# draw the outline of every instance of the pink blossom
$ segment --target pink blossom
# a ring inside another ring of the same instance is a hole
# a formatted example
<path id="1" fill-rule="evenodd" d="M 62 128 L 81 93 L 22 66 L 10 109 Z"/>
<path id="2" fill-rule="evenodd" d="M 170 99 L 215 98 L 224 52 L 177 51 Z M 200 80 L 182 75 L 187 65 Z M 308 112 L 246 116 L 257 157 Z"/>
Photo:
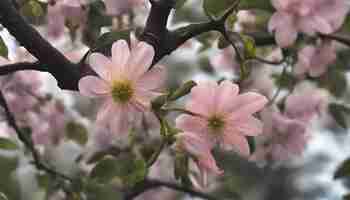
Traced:
<path id="1" fill-rule="evenodd" d="M 285 113 L 288 117 L 293 119 L 297 119 L 305 123 L 309 123 L 312 118 L 317 114 L 319 114 L 326 110 L 328 102 L 328 98 L 326 94 L 322 90 L 314 88 L 304 88 L 302 89 L 298 89 L 294 90 L 292 94 L 287 97 L 285 103 Z"/>
<path id="2" fill-rule="evenodd" d="M 239 89 L 237 85 L 232 83 L 229 81 L 224 81 L 219 85 L 215 82 L 200 83 L 191 90 L 190 99 L 186 105 L 186 109 L 194 113 L 194 115 L 182 114 L 176 120 L 176 127 L 186 132 L 191 132 L 199 135 L 209 146 L 213 146 L 217 143 L 221 144 L 222 147 L 229 150 L 234 149 L 241 155 L 247 157 L 250 153 L 249 146 L 245 136 L 258 136 L 262 131 L 262 123 L 252 115 L 261 110 L 267 102 L 267 98 L 255 92 L 248 92 L 243 94 L 239 94 Z"/>
<path id="3" fill-rule="evenodd" d="M 211 65 L 217 69 L 221 69 L 231 71 L 235 71 L 235 70 L 239 69 L 239 64 L 236 60 L 236 55 L 234 50 L 232 46 L 230 46 L 220 51 L 220 53 L 210 58 L 210 61 Z"/>
<path id="4" fill-rule="evenodd" d="M 101 123 L 107 123 L 115 134 L 120 134 L 127 133 L 131 126 L 140 116 L 143 112 L 149 111 L 151 100 L 160 94 L 158 91 L 164 81 L 165 75 L 165 71 L 161 68 L 157 66 L 148 71 L 152 63 L 155 51 L 152 46 L 144 42 L 139 42 L 135 48 L 130 51 L 127 42 L 123 40 L 119 40 L 112 45 L 112 58 L 110 59 L 99 53 L 94 53 L 90 56 L 89 61 L 91 66 L 99 76 L 86 76 L 79 81 L 79 89 L 81 94 L 90 97 L 98 97 L 105 100 L 97 115 L 97 121 Z"/>
<path id="5" fill-rule="evenodd" d="M 134 7 L 139 6 L 144 4 L 146 2 L 143 0 L 104 0 L 104 2 L 106 6 L 106 13 L 109 15 L 113 16 L 117 16 L 125 13 L 129 11 Z"/>
<path id="6" fill-rule="evenodd" d="M 256 152 L 254 152 L 250 158 L 250 160 L 255 161 L 267 161 L 265 160 L 281 161 L 286 160 L 293 156 L 297 156 L 303 153 L 310 136 L 306 131 L 306 124 L 300 120 L 288 118 L 287 116 L 282 114 L 278 111 L 277 112 L 273 112 L 266 116 L 266 114 L 263 118 L 264 125 L 269 124 L 268 128 L 264 128 L 264 134 L 261 136 L 264 136 L 266 141 L 257 148 Z"/>
<path id="7" fill-rule="evenodd" d="M 277 10 L 270 19 L 268 27 L 270 32 L 275 32 L 275 37 L 277 44 L 281 47 L 286 47 L 292 45 L 296 41 L 298 33 L 299 32 L 305 33 L 311 35 L 318 33 L 329 34 L 334 32 L 340 28 L 345 18 L 349 8 L 348 7 L 345 0 L 271 0 L 273 6 Z"/>
<path id="8" fill-rule="evenodd" d="M 50 0 L 47 10 L 48 32 L 49 35 L 55 38 L 59 37 L 63 34 L 65 25 L 65 21 L 67 20 L 69 21 L 71 26 L 78 26 L 82 24 L 86 21 L 86 11 L 85 4 L 86 4 L 85 0 Z"/>
<path id="9" fill-rule="evenodd" d="M 336 59 L 336 50 L 332 42 L 330 41 L 323 41 L 321 45 L 313 46 L 309 45 L 303 48 L 298 54 L 298 61 L 295 67 L 295 72 L 297 75 L 301 75 L 307 73 L 312 77 L 316 77 L 320 76 L 326 72 L 329 65 L 335 61 Z"/>
<path id="10" fill-rule="evenodd" d="M 205 174 L 209 172 L 214 173 L 219 175 L 223 173 L 223 171 L 218 168 L 216 164 L 216 162 L 211 152 L 212 146 L 212 144 L 203 138 L 201 138 L 197 133 L 187 132 L 183 132 L 185 133 L 181 133 L 176 136 L 177 137 L 176 148 L 181 151 L 184 151 L 190 154 L 195 160 L 203 176 L 207 176 Z"/>

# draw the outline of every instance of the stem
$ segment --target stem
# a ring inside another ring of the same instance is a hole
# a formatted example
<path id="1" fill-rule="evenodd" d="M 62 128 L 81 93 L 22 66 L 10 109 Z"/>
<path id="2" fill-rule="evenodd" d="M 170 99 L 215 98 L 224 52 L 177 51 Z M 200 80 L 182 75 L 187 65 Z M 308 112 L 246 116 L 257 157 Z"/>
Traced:
<path id="1" fill-rule="evenodd" d="M 5 65 L 0 66 L 0 75 L 5 75 L 16 72 L 17 71 L 30 70 L 45 71 L 43 65 L 38 62 L 31 63 L 29 62 L 21 62 L 17 63 Z"/>
<path id="2" fill-rule="evenodd" d="M 197 197 L 208 200 L 218 200 L 217 198 L 208 194 L 186 187 L 179 185 L 175 183 L 167 182 L 159 180 L 153 179 L 145 179 L 143 182 L 137 185 L 133 188 L 132 192 L 126 195 L 124 199 L 125 200 L 131 200 L 135 198 L 145 192 L 149 190 L 154 189 L 161 187 L 165 187 L 170 189 L 188 194 L 192 196 Z"/>
<path id="3" fill-rule="evenodd" d="M 42 170 L 56 177 L 59 177 L 63 179 L 68 181 L 73 182 L 73 179 L 48 167 L 46 164 L 42 163 L 39 154 L 35 148 L 33 142 L 30 137 L 23 132 L 22 131 L 18 126 L 13 115 L 9 109 L 8 105 L 4 96 L 2 92 L 0 90 L 0 104 L 4 109 L 8 124 L 14 129 L 17 134 L 18 137 L 30 151 L 33 157 L 34 161 L 34 165 L 35 165 L 37 169 Z"/>

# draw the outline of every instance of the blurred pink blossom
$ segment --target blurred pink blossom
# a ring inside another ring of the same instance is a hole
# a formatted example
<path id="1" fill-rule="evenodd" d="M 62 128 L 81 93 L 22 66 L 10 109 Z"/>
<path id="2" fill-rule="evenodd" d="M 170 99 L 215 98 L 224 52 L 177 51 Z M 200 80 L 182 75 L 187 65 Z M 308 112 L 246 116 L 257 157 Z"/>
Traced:
<path id="1" fill-rule="evenodd" d="M 328 102 L 328 96 L 323 90 L 315 88 L 303 88 L 299 89 L 295 89 L 291 95 L 287 96 L 285 103 L 285 115 L 292 119 L 296 119 L 305 122 L 303 123 L 308 123 L 312 120 L 315 115 L 320 114 L 325 111 L 326 111 Z"/>
<path id="2" fill-rule="evenodd" d="M 129 11 L 134 7 L 143 5 L 145 4 L 145 0 L 104 0 L 105 5 L 107 14 L 113 16 L 117 16 L 125 13 Z"/>
<path id="3" fill-rule="evenodd" d="M 267 98 L 257 93 L 251 92 L 247 92 L 243 94 L 239 94 L 239 89 L 237 85 L 232 83 L 229 81 L 224 81 L 218 85 L 216 82 L 208 82 L 204 83 L 200 83 L 191 90 L 190 99 L 186 105 L 186 109 L 194 113 L 194 115 L 182 114 L 176 120 L 176 127 L 186 132 L 191 132 L 197 134 L 210 146 L 212 146 L 218 143 L 224 148 L 229 150 L 234 149 L 241 155 L 245 157 L 249 156 L 249 146 L 245 136 L 254 136 L 259 135 L 262 131 L 262 125 L 260 121 L 253 116 L 253 114 L 261 110 L 267 102 Z"/>
<path id="4" fill-rule="evenodd" d="M 300 155 L 304 152 L 308 139 L 309 141 L 310 135 L 306 131 L 306 123 L 303 122 L 297 119 L 292 119 L 282 114 L 278 110 L 273 112 L 265 113 L 262 118 L 264 123 L 268 126 L 264 128 L 264 132 L 263 136 L 265 140 L 261 145 L 258 145 L 257 150 L 251 155 L 250 160 L 259 162 L 264 161 L 272 160 L 273 161 L 281 161 L 286 160 L 294 156 Z"/>
<path id="5" fill-rule="evenodd" d="M 239 64 L 236 60 L 236 55 L 234 50 L 232 46 L 230 46 L 220 51 L 218 54 L 211 57 L 210 58 L 210 63 L 214 68 L 223 70 L 232 71 L 239 69 Z"/>
<path id="6" fill-rule="evenodd" d="M 296 41 L 298 33 L 299 32 L 305 33 L 311 35 L 318 33 L 329 34 L 334 32 L 340 28 L 343 23 L 349 8 L 345 0 L 271 0 L 273 7 L 277 10 L 270 19 L 268 26 L 269 32 L 275 32 L 275 37 L 277 44 L 281 47 L 286 47 L 292 45 Z"/>
<path id="7" fill-rule="evenodd" d="M 320 76 L 326 72 L 329 65 L 335 61 L 336 59 L 336 50 L 332 42 L 330 41 L 323 41 L 321 45 L 313 46 L 309 45 L 300 50 L 298 54 L 298 61 L 295 67 L 295 73 L 298 75 L 302 75 L 306 73 L 307 73 L 312 77 L 316 77 Z"/>
<path id="8" fill-rule="evenodd" d="M 144 42 L 139 42 L 135 48 L 130 51 L 126 40 L 119 40 L 112 45 L 112 58 L 110 59 L 99 53 L 94 53 L 90 56 L 89 61 L 91 66 L 99 76 L 86 76 L 79 81 L 79 89 L 81 94 L 85 96 L 102 98 L 104 102 L 97 115 L 97 123 L 107 123 L 115 134 L 124 134 L 128 132 L 135 120 L 139 119 L 143 112 L 149 111 L 150 107 L 150 101 L 160 94 L 159 90 L 165 78 L 165 69 L 157 66 L 148 71 L 152 63 L 155 51 L 152 46 Z"/>
<path id="9" fill-rule="evenodd" d="M 47 9 L 48 32 L 49 36 L 56 38 L 62 35 L 63 34 L 66 20 L 69 21 L 70 25 L 72 26 L 76 26 L 83 25 L 86 20 L 86 4 L 85 0 L 50 0 Z"/>

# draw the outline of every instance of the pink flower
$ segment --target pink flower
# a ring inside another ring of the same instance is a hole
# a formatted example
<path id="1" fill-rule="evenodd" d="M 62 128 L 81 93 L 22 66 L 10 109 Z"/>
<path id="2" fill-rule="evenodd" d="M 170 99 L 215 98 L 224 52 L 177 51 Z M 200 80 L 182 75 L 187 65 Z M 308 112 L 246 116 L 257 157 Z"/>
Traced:
<path id="1" fill-rule="evenodd" d="M 253 116 L 253 114 L 261 110 L 267 102 L 267 98 L 257 93 L 249 92 L 243 94 L 239 94 L 239 89 L 237 85 L 232 83 L 229 81 L 224 81 L 219 85 L 215 82 L 200 83 L 191 90 L 191 96 L 189 101 L 186 105 L 186 109 L 195 114 L 195 115 L 182 114 L 176 120 L 176 127 L 186 132 L 191 132 L 196 134 L 204 140 L 209 146 L 214 146 L 217 142 L 226 149 L 234 149 L 241 155 L 247 157 L 250 153 L 249 146 L 245 136 L 254 136 L 259 135 L 262 131 L 262 125 L 260 121 Z"/>
<path id="2" fill-rule="evenodd" d="M 221 50 L 219 54 L 214 56 L 210 58 L 210 61 L 211 65 L 217 69 L 221 69 L 230 71 L 234 71 L 238 69 L 239 69 L 239 64 L 236 60 L 236 55 L 234 50 L 232 46 L 231 46 Z"/>
<path id="3" fill-rule="evenodd" d="M 326 72 L 329 64 L 333 63 L 336 59 L 336 50 L 332 42 L 330 41 L 323 41 L 322 44 L 321 44 L 317 46 L 313 46 L 309 45 L 303 48 L 298 54 L 298 61 L 295 67 L 295 72 L 297 75 L 301 75 L 307 73 L 312 77 L 316 77 L 320 76 Z"/>
<path id="4" fill-rule="evenodd" d="M 276 43 L 281 47 L 286 47 L 292 45 L 296 41 L 298 32 L 305 33 L 311 35 L 318 33 L 329 34 L 334 32 L 340 28 L 345 18 L 349 8 L 347 5 L 345 0 L 271 0 L 274 7 L 277 11 L 270 19 L 268 27 L 270 32 L 275 32 Z"/>
<path id="5" fill-rule="evenodd" d="M 85 4 L 86 4 L 85 0 L 50 0 L 47 10 L 48 32 L 49 36 L 56 38 L 62 35 L 64 31 L 65 23 L 66 20 L 68 20 L 71 26 L 78 26 L 82 24 L 86 21 L 86 15 L 87 13 L 85 9 Z"/>
<path id="6" fill-rule="evenodd" d="M 81 94 L 86 96 L 103 98 L 104 102 L 97 115 L 97 122 L 107 123 L 115 134 L 120 134 L 127 133 L 131 126 L 140 115 L 143 112 L 149 111 L 151 100 L 160 94 L 158 91 L 164 81 L 165 71 L 159 67 L 155 67 L 149 71 L 148 70 L 152 63 L 154 55 L 154 51 L 153 47 L 144 42 L 139 42 L 135 48 L 130 51 L 127 42 L 123 40 L 119 40 L 112 45 L 112 60 L 99 53 L 94 53 L 90 56 L 89 61 L 91 66 L 99 76 L 86 76 L 79 81 L 79 89 Z"/>
<path id="7" fill-rule="evenodd" d="M 255 161 L 267 161 L 265 160 L 281 161 L 286 160 L 293 156 L 301 155 L 303 153 L 310 136 L 306 131 L 306 123 L 296 119 L 291 119 L 277 111 L 278 112 L 273 112 L 268 115 L 263 117 L 264 124 L 270 124 L 269 128 L 264 129 L 264 135 L 266 142 L 265 142 L 257 148 L 256 152 L 254 152 L 250 158 L 250 160 Z"/>
<path id="8" fill-rule="evenodd" d="M 326 110 L 328 102 L 328 98 L 327 96 L 322 90 L 314 88 L 304 88 L 302 89 L 293 91 L 293 93 L 289 95 L 286 99 L 285 104 L 285 115 L 292 119 L 297 119 L 304 122 L 305 123 L 309 123 L 312 118 L 317 114 L 319 114 Z"/>
<path id="9" fill-rule="evenodd" d="M 131 8 L 142 5 L 146 2 L 143 0 L 104 0 L 104 2 L 106 6 L 106 13 L 109 15 L 113 16 L 117 16 L 125 13 L 131 10 Z"/>
<path id="10" fill-rule="evenodd" d="M 196 133 L 189 132 L 185 132 L 177 135 L 176 148 L 180 151 L 184 151 L 188 153 L 195 161 L 201 174 L 203 180 L 201 181 L 202 185 L 206 185 L 206 178 L 208 173 L 213 173 L 215 174 L 220 175 L 224 172 L 220 169 L 219 169 L 213 156 L 211 152 L 212 146 L 212 144 L 203 138 L 202 138 Z"/>

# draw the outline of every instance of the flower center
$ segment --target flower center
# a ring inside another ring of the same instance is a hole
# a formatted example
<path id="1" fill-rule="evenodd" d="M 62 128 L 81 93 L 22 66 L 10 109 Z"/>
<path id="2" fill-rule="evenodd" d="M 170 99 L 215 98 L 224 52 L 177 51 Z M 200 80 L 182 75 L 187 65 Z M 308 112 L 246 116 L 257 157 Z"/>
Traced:
<path id="1" fill-rule="evenodd" d="M 134 93 L 131 82 L 127 80 L 122 80 L 124 81 L 117 81 L 113 82 L 111 92 L 113 100 L 118 103 L 125 103 L 129 101 L 133 94 Z"/>
<path id="2" fill-rule="evenodd" d="M 221 132 L 221 131 L 223 128 L 225 123 L 223 119 L 222 118 L 217 116 L 214 116 L 208 119 L 208 128 L 212 131 L 210 132 L 216 133 Z"/>

